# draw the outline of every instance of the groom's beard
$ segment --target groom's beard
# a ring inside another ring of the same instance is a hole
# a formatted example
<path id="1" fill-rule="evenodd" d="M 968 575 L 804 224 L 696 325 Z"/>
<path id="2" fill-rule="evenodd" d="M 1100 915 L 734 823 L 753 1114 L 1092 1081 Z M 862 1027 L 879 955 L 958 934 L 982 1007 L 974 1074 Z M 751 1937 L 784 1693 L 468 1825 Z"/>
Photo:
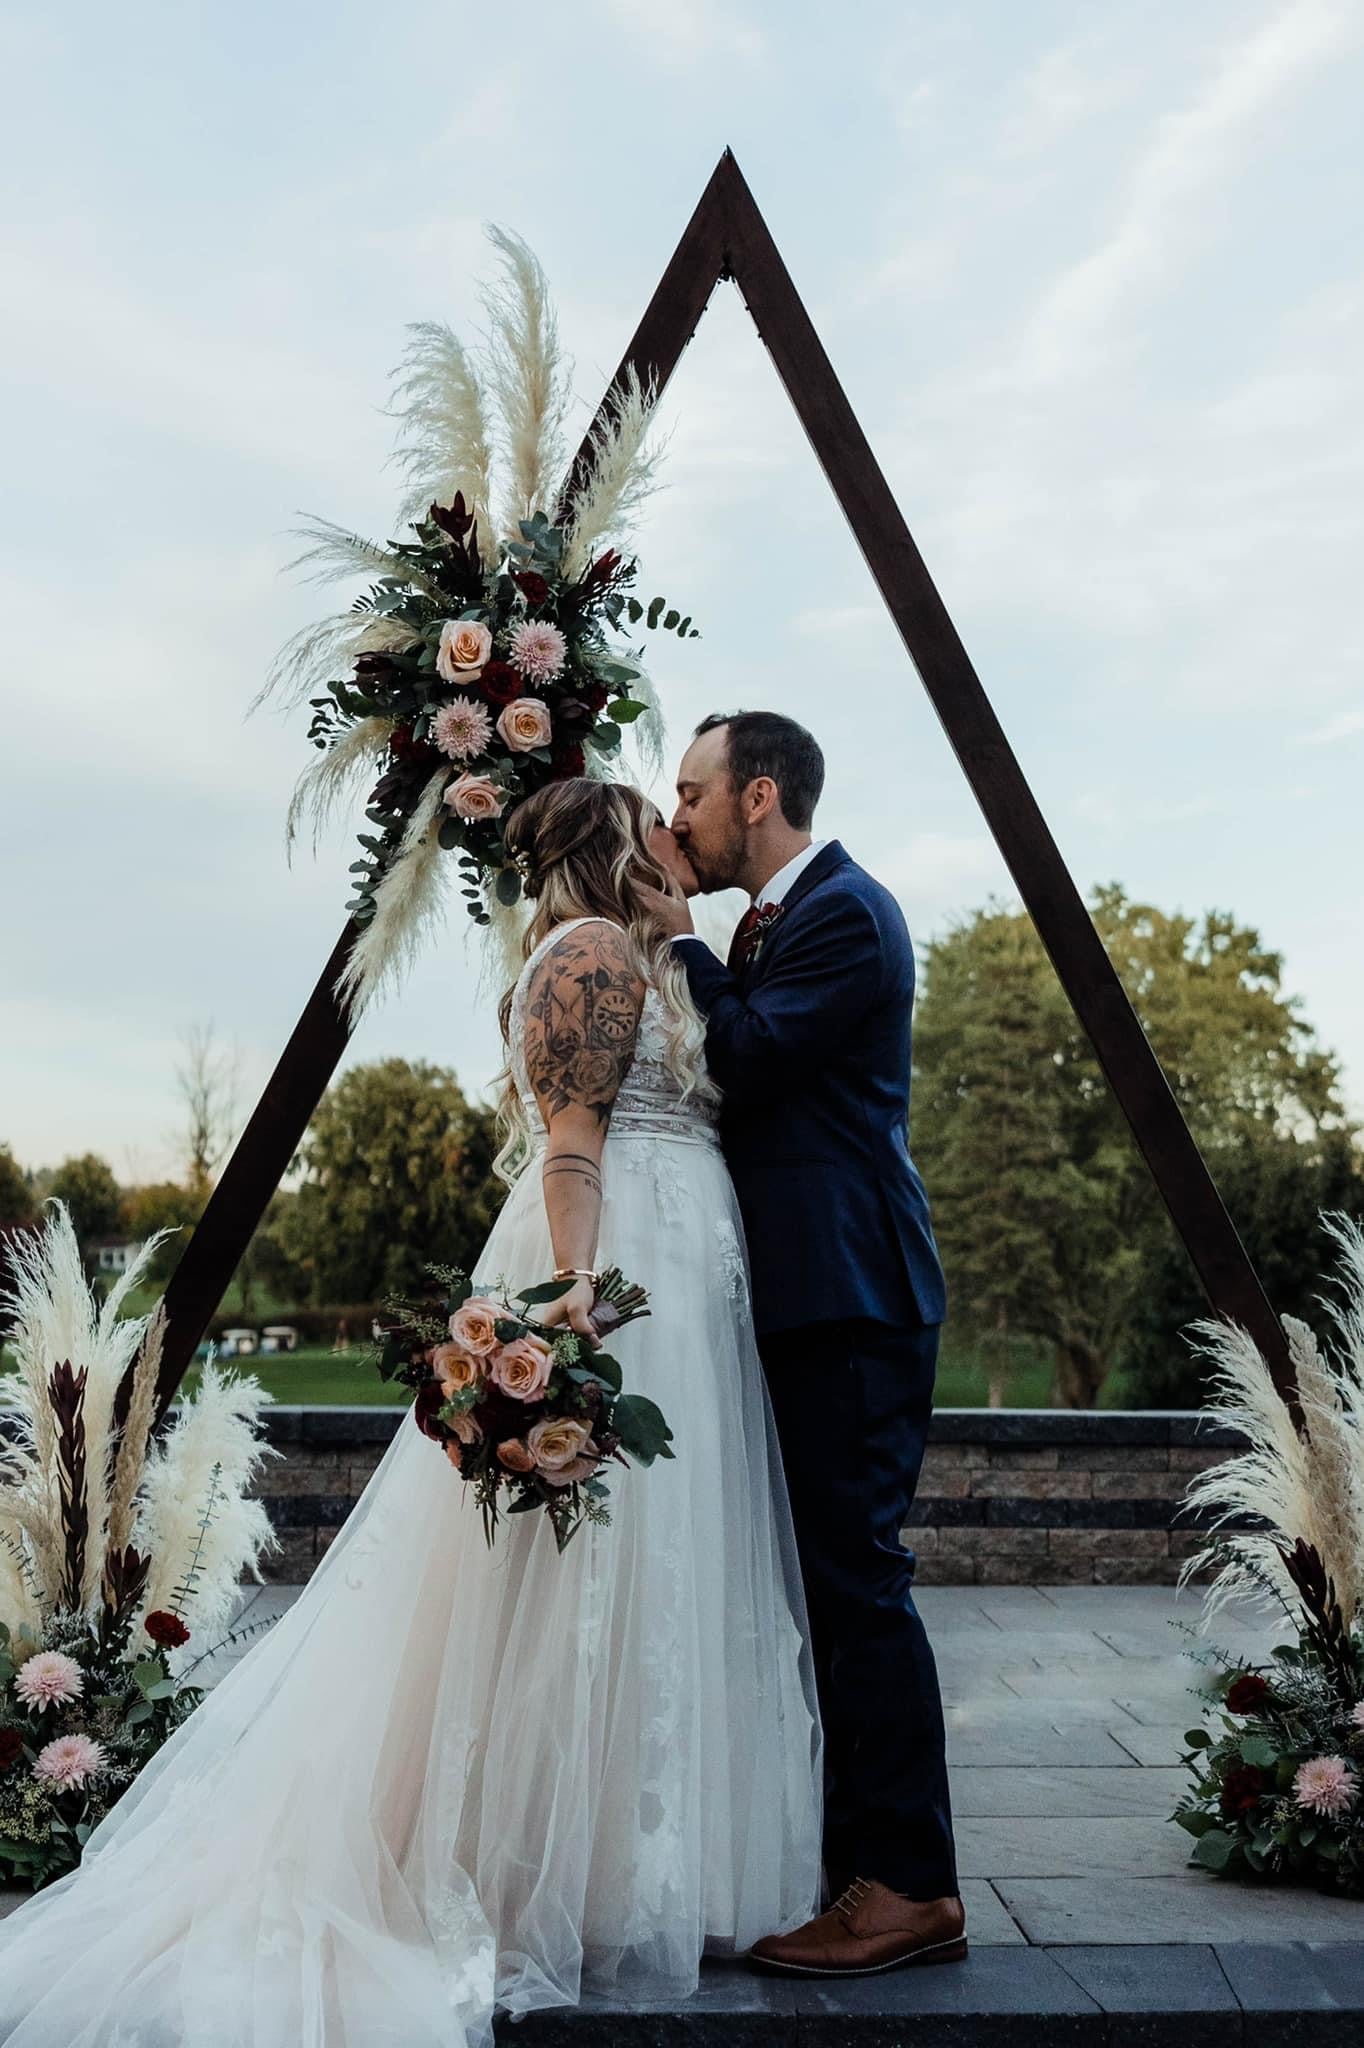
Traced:
<path id="1" fill-rule="evenodd" d="M 746 840 L 742 827 L 737 825 L 724 837 L 719 845 L 701 854 L 690 838 L 682 848 L 694 869 L 701 894 L 717 893 L 738 886 L 746 852 Z"/>

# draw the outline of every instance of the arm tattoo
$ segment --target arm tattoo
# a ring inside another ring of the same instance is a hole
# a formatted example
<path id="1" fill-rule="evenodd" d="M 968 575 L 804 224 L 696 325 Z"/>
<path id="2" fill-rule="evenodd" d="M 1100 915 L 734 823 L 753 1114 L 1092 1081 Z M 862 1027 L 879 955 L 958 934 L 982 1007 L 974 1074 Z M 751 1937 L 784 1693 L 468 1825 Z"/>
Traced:
<path id="1" fill-rule="evenodd" d="M 552 1162 L 543 1167 L 542 1181 L 554 1175 L 570 1175 L 583 1181 L 591 1191 L 600 1196 L 602 1192 L 602 1182 L 598 1173 L 594 1170 L 571 1164 L 559 1164 Z"/>
<path id="2" fill-rule="evenodd" d="M 532 982 L 527 1014 L 525 1056 L 529 1077 L 547 1125 L 558 1112 L 573 1105 L 592 1109 L 600 1126 L 606 1126 L 617 1094 L 635 1054 L 644 983 L 631 962 L 624 932 L 599 923 L 568 934 L 551 952 Z"/>

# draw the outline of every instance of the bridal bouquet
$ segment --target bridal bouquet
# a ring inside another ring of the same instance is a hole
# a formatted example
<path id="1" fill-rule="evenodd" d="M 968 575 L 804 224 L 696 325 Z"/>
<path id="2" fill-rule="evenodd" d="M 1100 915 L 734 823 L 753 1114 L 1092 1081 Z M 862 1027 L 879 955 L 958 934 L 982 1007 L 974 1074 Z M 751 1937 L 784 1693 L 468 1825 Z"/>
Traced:
<path id="1" fill-rule="evenodd" d="M 474 1294 L 467 1276 L 454 1267 L 427 1265 L 441 1293 L 424 1301 L 392 1296 L 384 1304 L 391 1318 L 375 1361 L 382 1378 L 414 1386 L 413 1421 L 439 1446 L 475 1494 L 491 1546 L 506 1497 L 508 1514 L 544 1510 L 561 1552 L 583 1521 L 609 1524 L 609 1490 L 601 1473 L 608 1462 L 649 1464 L 671 1456 L 671 1431 L 656 1403 L 624 1391 L 620 1363 L 569 1329 L 541 1326 L 530 1312 L 561 1297 L 574 1283 L 550 1281 L 509 1298 Z M 600 1337 L 649 1314 L 646 1292 L 612 1269 L 600 1276 L 591 1320 Z"/>

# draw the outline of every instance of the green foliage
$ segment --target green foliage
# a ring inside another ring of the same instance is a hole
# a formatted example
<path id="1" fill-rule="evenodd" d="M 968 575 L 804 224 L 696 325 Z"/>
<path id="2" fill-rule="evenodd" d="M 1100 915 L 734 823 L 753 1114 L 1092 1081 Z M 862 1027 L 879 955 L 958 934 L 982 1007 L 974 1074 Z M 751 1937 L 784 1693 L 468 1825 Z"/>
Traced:
<path id="1" fill-rule="evenodd" d="M 468 1103 L 451 1069 L 397 1057 L 355 1066 L 331 1087 L 315 1113 L 298 1153 L 307 1177 L 278 1219 L 277 1242 L 302 1275 L 310 1301 L 371 1300 L 418 1287 L 433 1246 L 452 1262 L 469 1267 L 480 1249 L 502 1194 L 490 1171 L 496 1148 L 493 1113 Z"/>
<path id="2" fill-rule="evenodd" d="M 928 947 L 915 1023 L 914 1146 L 929 1186 L 956 1327 L 995 1360 L 1000 1394 L 1020 1337 L 1046 1342 L 1055 1360 L 1057 1394 L 1068 1405 L 1097 1406 L 1106 1376 L 1130 1364 L 1143 1389 L 1154 1385 L 1153 1361 L 1184 1357 L 1180 1328 L 1205 1308 L 1185 1257 L 1088 1042 L 1026 915 L 989 906 Z M 1235 1191 L 1258 1204 L 1265 1245 L 1276 1230 L 1278 1259 L 1300 1289 L 1319 1266 L 1315 1197 L 1328 1187 L 1358 1187 L 1359 1157 L 1333 1063 L 1282 989 L 1282 963 L 1253 930 L 1218 912 L 1197 920 L 1130 901 L 1115 884 L 1091 895 L 1094 921 L 1214 1172 Z M 1280 1175 L 1299 1188 L 1287 1217 L 1278 1196 Z"/>
<path id="3" fill-rule="evenodd" d="M 83 1249 L 93 1240 L 115 1234 L 124 1227 L 122 1191 L 111 1167 L 99 1155 L 88 1153 L 65 1160 L 52 1178 L 50 1193 L 65 1202 L 70 1211 L 76 1237 Z"/>
<path id="4" fill-rule="evenodd" d="M 0 1142 L 0 1225 L 28 1224 L 37 1220 L 37 1199 L 31 1176 L 19 1166 L 8 1143 Z"/>
<path id="5" fill-rule="evenodd" d="M 177 1182 L 163 1181 L 134 1187 L 125 1191 L 123 1221 L 130 1240 L 144 1241 L 161 1229 L 174 1228 L 177 1234 L 164 1240 L 152 1255 L 147 1274 L 147 1280 L 159 1290 L 164 1287 L 186 1246 L 193 1227 L 202 1211 L 205 1201 Z"/>
<path id="6" fill-rule="evenodd" d="M 1364 1893 L 1364 1731 L 1353 1719 L 1364 1685 L 1364 1638 L 1351 1636 L 1346 1662 L 1322 1660 L 1307 1633 L 1275 1653 L 1276 1667 L 1251 1672 L 1219 1648 L 1203 1649 L 1199 1660 L 1217 1667 L 1210 1689 L 1217 1696 L 1206 1723 L 1186 1732 L 1183 1762 L 1191 1775 L 1190 1787 L 1170 1818 L 1193 1838 L 1191 1863 L 1221 1877 L 1246 1881 L 1302 1882 L 1359 1896 Z M 1328 1760 L 1340 1777 L 1345 1795 L 1337 1810 L 1322 1812 L 1298 1777 L 1303 1766 Z"/>

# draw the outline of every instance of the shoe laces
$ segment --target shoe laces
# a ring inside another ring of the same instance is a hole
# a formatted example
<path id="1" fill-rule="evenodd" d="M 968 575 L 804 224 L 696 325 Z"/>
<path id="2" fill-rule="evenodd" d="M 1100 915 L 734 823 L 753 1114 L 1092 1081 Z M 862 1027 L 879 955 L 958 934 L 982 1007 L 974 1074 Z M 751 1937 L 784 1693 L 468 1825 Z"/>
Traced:
<path id="1" fill-rule="evenodd" d="M 835 1902 L 832 1909 L 846 1919 L 858 1908 L 868 1895 L 870 1887 L 866 1880 L 857 1877 L 850 1882 Z"/>

